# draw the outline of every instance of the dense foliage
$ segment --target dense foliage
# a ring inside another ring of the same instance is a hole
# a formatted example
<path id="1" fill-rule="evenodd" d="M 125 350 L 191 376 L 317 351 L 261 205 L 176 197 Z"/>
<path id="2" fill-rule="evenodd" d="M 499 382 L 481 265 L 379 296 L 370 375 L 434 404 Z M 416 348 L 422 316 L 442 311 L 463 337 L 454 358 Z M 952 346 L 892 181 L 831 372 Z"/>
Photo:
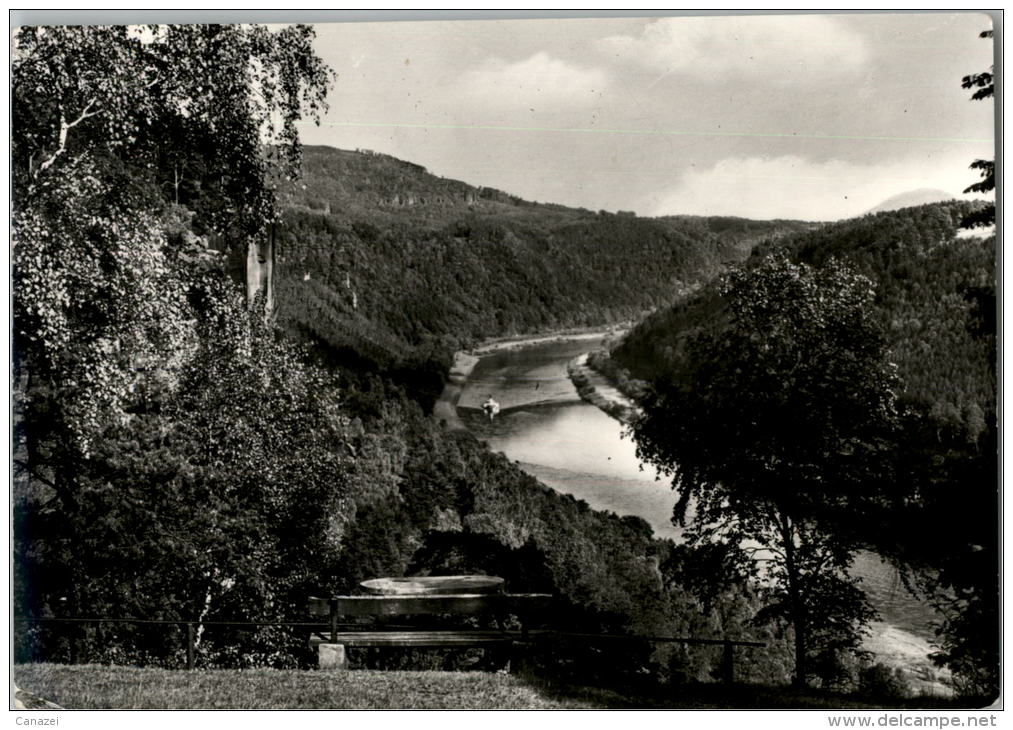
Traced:
<path id="1" fill-rule="evenodd" d="M 873 612 L 847 572 L 859 544 L 825 528 L 825 515 L 842 510 L 859 511 L 875 498 L 887 472 L 887 456 L 895 412 L 892 389 L 895 377 L 884 355 L 883 341 L 867 309 L 873 297 L 870 281 L 836 264 L 817 270 L 777 255 L 746 272 L 733 272 L 720 283 L 719 294 L 728 307 L 724 319 L 688 340 L 678 374 L 656 381 L 641 402 L 644 414 L 632 422 L 638 455 L 673 476 L 678 496 L 674 520 L 693 525 L 688 537 L 695 544 L 723 543 L 762 559 L 744 562 L 759 568 L 771 600 L 757 618 L 775 619 L 793 628 L 796 684 L 807 685 L 819 659 L 858 650 L 863 626 Z"/>
<path id="2" fill-rule="evenodd" d="M 318 111 L 326 90 L 327 72 L 311 50 L 312 30 L 300 25 L 275 31 L 245 26 L 161 26 L 152 28 L 96 27 L 21 28 L 15 36 L 13 75 L 14 157 L 15 523 L 15 602 L 20 615 L 56 617 L 110 616 L 199 622 L 202 654 L 223 664 L 291 663 L 291 637 L 260 629 L 214 642 L 204 637 L 205 619 L 237 612 L 254 619 L 290 616 L 329 553 L 320 545 L 329 511 L 342 509 L 346 486 L 345 418 L 338 411 L 333 375 L 303 365 L 299 355 L 263 325 L 262 307 L 248 311 L 207 239 L 212 235 L 241 244 L 261 234 L 275 213 L 271 174 L 294 170 L 299 158 L 294 126 L 303 110 Z M 176 628 L 119 625 L 19 632 L 21 654 L 175 664 L 181 657 Z M 192 184 L 167 187 L 167 175 Z M 306 502 L 319 502 L 322 512 L 305 512 Z"/>
<path id="3" fill-rule="evenodd" d="M 102 152 L 117 158 L 169 201 L 197 210 L 196 228 L 240 238 L 260 233 L 275 215 L 274 177 L 295 174 L 301 157 L 296 125 L 305 113 L 315 116 L 324 109 L 330 72 L 312 50 L 313 30 L 300 24 L 272 31 L 260 26 L 173 25 L 144 27 L 108 26 L 23 27 L 16 34 L 12 68 L 13 170 L 18 200 L 31 200 L 31 185 L 69 159 Z"/>
<path id="4" fill-rule="evenodd" d="M 989 71 L 970 74 L 962 78 L 962 87 L 966 89 L 974 89 L 970 99 L 979 100 L 990 99 L 994 97 L 994 67 L 990 67 Z M 981 179 L 964 190 L 965 193 L 992 193 L 995 188 L 995 160 L 977 159 L 971 163 L 970 168 L 979 172 Z M 995 226 L 995 203 L 989 203 L 974 211 L 964 218 L 963 225 L 970 228 Z M 993 30 L 987 30 L 980 33 L 980 37 L 984 39 L 993 39 Z"/>
<path id="5" fill-rule="evenodd" d="M 299 632 L 261 628 L 238 635 L 203 623 L 216 620 L 279 621 L 299 616 L 318 575 L 336 560 L 335 547 L 327 540 L 329 521 L 347 511 L 352 469 L 347 449 L 347 418 L 340 414 L 333 375 L 301 365 L 300 355 L 265 329 L 258 316 L 249 317 L 241 297 L 218 288 L 220 297 L 198 326 L 205 329 L 193 358 L 180 368 L 178 385 L 172 392 L 146 393 L 119 422 L 104 424 L 88 457 L 77 461 L 72 486 L 51 461 L 44 462 L 49 476 L 31 480 L 32 488 L 16 500 L 18 613 L 39 616 L 101 616 L 188 621 L 198 623 L 200 661 L 225 666 L 257 664 L 290 665 L 301 655 Z M 21 652 L 55 658 L 178 666 L 184 655 L 178 627 L 118 624 L 71 633 L 43 630 L 22 636 Z M 38 388 L 28 388 L 28 402 L 38 397 Z M 38 459 L 25 462 L 38 469 Z"/>
<path id="6" fill-rule="evenodd" d="M 876 297 L 867 310 L 883 329 L 900 379 L 898 398 L 900 424 L 893 449 L 895 478 L 879 510 L 871 507 L 858 519 L 845 517 L 836 528 L 847 534 L 861 533 L 860 539 L 881 553 L 895 558 L 911 575 L 921 597 L 936 604 L 948 618 L 940 632 L 940 661 L 948 661 L 967 693 L 987 698 L 995 693 L 998 664 L 998 528 L 996 382 L 995 240 L 957 235 L 958 227 L 975 205 L 945 203 L 865 216 L 760 246 L 747 266 L 754 266 L 776 250 L 788 254 L 792 260 L 822 269 L 842 260 L 875 283 Z M 715 287 L 709 287 L 644 321 L 613 352 L 613 368 L 645 381 L 680 377 L 690 340 L 727 318 L 726 304 Z"/>

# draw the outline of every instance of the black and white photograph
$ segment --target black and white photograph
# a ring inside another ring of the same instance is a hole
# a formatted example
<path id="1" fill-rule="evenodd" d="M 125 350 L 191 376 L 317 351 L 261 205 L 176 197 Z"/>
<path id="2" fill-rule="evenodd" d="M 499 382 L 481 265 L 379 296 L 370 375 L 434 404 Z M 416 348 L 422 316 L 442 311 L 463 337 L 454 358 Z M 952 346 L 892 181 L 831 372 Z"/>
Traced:
<path id="1" fill-rule="evenodd" d="M 21 726 L 83 710 L 668 710 L 655 721 L 701 727 L 749 720 L 753 710 L 786 710 L 808 726 L 867 725 L 995 726 L 1003 688 L 998 269 L 996 239 L 997 105 L 1001 102 L 1002 11 L 991 12 L 630 12 L 408 11 L 122 11 L 10 13 L 11 708 Z"/>

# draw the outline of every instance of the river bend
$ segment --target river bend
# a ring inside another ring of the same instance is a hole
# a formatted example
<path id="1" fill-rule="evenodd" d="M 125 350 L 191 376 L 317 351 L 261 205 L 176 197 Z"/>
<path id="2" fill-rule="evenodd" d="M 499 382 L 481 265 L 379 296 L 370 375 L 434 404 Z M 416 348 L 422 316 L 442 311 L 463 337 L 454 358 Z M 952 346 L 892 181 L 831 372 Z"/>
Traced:
<path id="1" fill-rule="evenodd" d="M 470 358 L 464 372 L 455 378 L 456 426 L 466 428 L 551 488 L 586 501 L 592 508 L 641 517 L 649 523 L 659 537 L 679 540 L 680 532 L 670 521 L 675 498 L 668 480 L 657 480 L 655 469 L 638 461 L 633 441 L 623 437 L 623 426 L 594 406 L 581 401 L 566 373 L 566 363 L 573 358 L 603 345 L 604 336 L 582 336 L 576 339 L 540 341 L 530 345 L 478 351 L 478 359 Z M 936 680 L 938 673 L 926 659 L 934 636 L 930 623 L 936 618 L 931 609 L 910 597 L 895 570 L 867 552 L 856 560 L 855 571 L 883 620 L 874 623 L 866 647 L 888 664 L 907 668 L 912 683 L 921 690 L 944 692 Z M 481 411 L 481 403 L 490 395 L 501 404 L 501 412 L 491 424 Z M 443 403 L 444 413 L 454 405 Z"/>

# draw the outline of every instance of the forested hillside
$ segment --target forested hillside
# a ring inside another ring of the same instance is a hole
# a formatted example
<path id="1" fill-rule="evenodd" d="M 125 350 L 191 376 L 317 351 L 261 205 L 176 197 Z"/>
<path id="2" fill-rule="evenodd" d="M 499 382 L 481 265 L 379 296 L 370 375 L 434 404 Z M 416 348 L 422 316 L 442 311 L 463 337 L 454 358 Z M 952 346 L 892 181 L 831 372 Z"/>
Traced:
<path id="1" fill-rule="evenodd" d="M 898 365 L 905 396 L 927 405 L 936 419 L 964 431 L 970 441 L 976 440 L 983 430 L 985 414 L 995 409 L 995 340 L 978 335 L 984 330 L 995 333 L 994 300 L 995 268 L 995 238 L 956 237 L 959 222 L 970 210 L 969 204 L 953 202 L 921 206 L 861 217 L 761 244 L 751 255 L 755 262 L 774 250 L 787 250 L 794 259 L 820 267 L 833 257 L 848 263 L 876 284 L 876 313 L 887 335 L 893 361 Z M 613 360 L 639 378 L 651 380 L 667 372 L 678 358 L 680 343 L 690 333 L 711 321 L 722 308 L 713 287 L 658 313 L 642 322 L 613 353 Z"/>
<path id="2" fill-rule="evenodd" d="M 435 177 L 416 165 L 374 153 L 310 147 L 305 150 L 302 180 L 282 192 L 283 221 L 278 233 L 276 285 L 279 324 L 344 360 L 353 359 L 386 369 L 445 369 L 453 350 L 489 337 L 608 323 L 638 318 L 707 280 L 730 262 L 742 260 L 758 240 L 811 227 L 797 222 L 757 222 L 740 219 L 679 217 L 651 219 L 527 202 L 498 191 Z"/>
<path id="3" fill-rule="evenodd" d="M 644 520 L 594 511 L 586 503 L 545 487 L 501 454 L 494 454 L 467 432 L 449 432 L 435 423 L 399 389 L 374 379 L 371 385 L 361 382 L 348 383 L 345 409 L 358 415 L 352 447 L 356 453 L 354 505 L 332 521 L 330 536 L 339 556 L 321 580 L 319 590 L 350 591 L 362 580 L 380 575 L 399 575 L 480 573 L 502 576 L 513 591 L 544 591 L 557 595 L 559 615 L 550 619 L 577 631 L 654 635 L 772 639 L 771 630 L 748 623 L 761 599 L 747 583 L 722 573 L 722 551 L 696 550 L 655 539 Z M 580 640 L 564 649 L 552 648 L 542 660 L 558 671 L 585 677 L 632 677 L 645 670 L 676 681 L 709 679 L 718 672 L 720 652 L 708 647 L 664 647 L 647 643 L 590 645 Z M 788 660 L 779 642 L 771 650 L 742 656 L 741 676 L 761 681 L 787 678 Z"/>

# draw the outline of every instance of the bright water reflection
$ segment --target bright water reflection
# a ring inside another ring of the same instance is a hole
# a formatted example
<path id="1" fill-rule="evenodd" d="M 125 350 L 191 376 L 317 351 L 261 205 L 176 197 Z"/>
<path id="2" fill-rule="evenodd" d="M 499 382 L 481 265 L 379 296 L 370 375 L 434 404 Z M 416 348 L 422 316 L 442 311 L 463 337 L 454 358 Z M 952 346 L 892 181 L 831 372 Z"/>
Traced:
<path id="1" fill-rule="evenodd" d="M 601 339 L 548 343 L 482 357 L 472 373 L 459 401 L 459 411 L 469 427 L 493 449 L 520 463 L 524 469 L 555 490 L 585 500 L 592 508 L 643 517 L 659 536 L 675 538 L 680 534 L 670 520 L 675 499 L 668 479 L 656 480 L 656 469 L 637 460 L 634 442 L 622 436 L 623 426 L 597 408 L 581 401 L 567 377 L 566 364 L 571 358 L 601 346 Z M 502 412 L 490 425 L 477 410 L 489 394 L 501 404 Z"/>

